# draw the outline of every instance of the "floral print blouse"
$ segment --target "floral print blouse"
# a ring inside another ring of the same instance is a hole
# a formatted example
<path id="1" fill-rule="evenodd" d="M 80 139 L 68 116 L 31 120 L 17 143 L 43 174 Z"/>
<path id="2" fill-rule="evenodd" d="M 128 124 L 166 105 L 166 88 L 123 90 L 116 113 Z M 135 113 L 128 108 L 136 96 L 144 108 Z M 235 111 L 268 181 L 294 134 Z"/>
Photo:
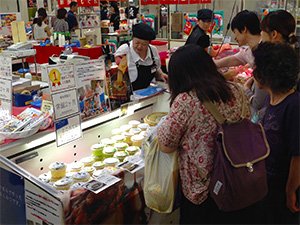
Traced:
<path id="1" fill-rule="evenodd" d="M 165 120 L 158 129 L 158 133 L 159 141 L 166 147 L 179 149 L 179 166 L 182 190 L 186 198 L 195 204 L 200 204 L 208 197 L 208 187 L 210 178 L 210 174 L 212 170 L 216 148 L 217 124 L 215 120 L 200 100 L 196 96 L 185 93 L 180 93 L 175 99 Z M 237 120 L 241 114 L 242 102 L 242 93 L 241 88 L 236 85 L 238 84 L 228 83 L 228 84 L 232 91 L 233 95 L 232 100 L 224 104 L 223 102 L 215 103 L 218 109 L 225 118 L 229 118 L 233 120 Z M 246 101 L 246 117 L 250 118 L 250 106 L 248 101 Z"/>

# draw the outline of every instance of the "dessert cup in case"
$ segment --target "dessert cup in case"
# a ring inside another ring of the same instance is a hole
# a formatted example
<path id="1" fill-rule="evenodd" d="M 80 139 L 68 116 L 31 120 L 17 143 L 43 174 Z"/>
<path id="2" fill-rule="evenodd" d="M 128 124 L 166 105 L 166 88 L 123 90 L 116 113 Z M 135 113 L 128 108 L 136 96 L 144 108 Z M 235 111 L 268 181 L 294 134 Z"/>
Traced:
<path id="1" fill-rule="evenodd" d="M 105 147 L 103 151 L 103 155 L 105 159 L 108 158 L 113 157 L 114 153 L 117 151 L 115 147 Z"/>
<path id="2" fill-rule="evenodd" d="M 71 172 L 77 172 L 81 171 L 81 170 L 83 167 L 84 166 L 83 163 L 79 162 L 74 162 L 68 165 L 68 171 Z"/>
<path id="3" fill-rule="evenodd" d="M 51 179 L 51 174 L 49 173 L 44 173 L 40 175 L 39 175 L 38 179 L 44 183 L 49 183 Z"/>
<path id="4" fill-rule="evenodd" d="M 126 124 L 121 126 L 120 125 L 120 129 L 123 131 L 121 132 L 128 132 L 132 127 L 132 125 Z"/>
<path id="5" fill-rule="evenodd" d="M 103 152 L 103 150 L 105 146 L 104 144 L 95 144 L 91 146 L 91 150 L 93 155 L 96 156 L 102 156 Z"/>
<path id="6" fill-rule="evenodd" d="M 119 151 L 114 154 L 114 158 L 116 158 L 121 162 L 123 162 L 124 158 L 128 156 L 128 153 L 125 151 Z"/>
<path id="7" fill-rule="evenodd" d="M 92 166 L 92 165 L 95 161 L 94 157 L 85 157 L 81 159 L 80 162 L 83 163 L 84 167 L 88 167 Z"/>
<path id="8" fill-rule="evenodd" d="M 104 162 L 100 161 L 98 161 L 94 163 L 93 166 L 96 170 L 100 170 L 104 168 L 105 166 Z"/>
<path id="9" fill-rule="evenodd" d="M 109 138 L 105 138 L 101 140 L 101 144 L 105 145 L 106 146 L 114 146 L 115 143 L 116 142 Z"/>
<path id="10" fill-rule="evenodd" d="M 131 137 L 132 145 L 135 146 L 141 147 L 142 144 L 144 139 L 144 136 L 140 135 L 135 135 Z"/>
<path id="11" fill-rule="evenodd" d="M 137 126 L 141 123 L 139 121 L 135 120 L 130 120 L 132 121 L 128 121 L 130 122 L 127 124 L 132 125 L 133 128 L 137 128 Z"/>
<path id="12" fill-rule="evenodd" d="M 120 162 L 119 159 L 112 157 L 110 158 L 108 158 L 103 161 L 106 167 L 108 166 L 109 167 L 110 166 L 115 167 L 117 163 L 118 164 Z"/>
<path id="13" fill-rule="evenodd" d="M 50 164 L 49 169 L 51 173 L 51 179 L 58 179 L 64 177 L 66 173 L 66 169 L 67 167 L 65 163 L 63 162 L 55 162 Z"/>
<path id="14" fill-rule="evenodd" d="M 90 174 L 90 177 L 92 175 L 95 170 L 95 168 L 91 166 L 89 167 L 85 167 L 80 171 L 82 172 L 86 172 Z"/>
<path id="15" fill-rule="evenodd" d="M 142 130 L 139 128 L 131 128 L 129 132 L 134 134 L 135 135 L 139 134 Z"/>
<path id="16" fill-rule="evenodd" d="M 89 181 L 90 177 L 89 173 L 85 172 L 78 172 L 74 174 L 73 175 L 73 181 L 74 183 L 79 182 L 85 182 Z"/>
<path id="17" fill-rule="evenodd" d="M 120 135 L 122 132 L 123 131 L 119 128 L 116 128 L 112 130 L 111 133 L 113 136 L 116 135 Z"/>
<path id="18" fill-rule="evenodd" d="M 64 177 L 66 178 L 63 178 L 59 180 L 54 183 L 54 187 L 58 190 L 67 190 L 71 187 L 72 183 L 72 179 L 68 178 Z"/>
<path id="19" fill-rule="evenodd" d="M 77 182 L 73 184 L 72 184 L 71 188 L 75 188 L 82 187 L 84 183 L 85 182 Z"/>
<path id="20" fill-rule="evenodd" d="M 115 135 L 114 137 L 113 135 L 111 139 L 117 143 L 120 142 L 125 142 L 126 139 L 124 135 Z"/>
<path id="21" fill-rule="evenodd" d="M 129 145 L 126 143 L 117 143 L 116 142 L 115 147 L 117 150 L 118 151 L 125 151 L 126 149 Z"/>
<path id="22" fill-rule="evenodd" d="M 124 135 L 126 139 L 125 138 L 125 143 L 127 143 L 129 145 L 133 144 L 132 143 L 131 138 L 134 134 L 130 132 L 123 132 L 122 135 Z"/>
<path id="23" fill-rule="evenodd" d="M 130 155 L 134 155 L 141 149 L 139 147 L 135 146 L 129 146 L 126 150 L 126 152 Z"/>
<path id="24" fill-rule="evenodd" d="M 146 123 L 142 123 L 138 125 L 138 129 L 139 127 L 142 131 L 146 131 L 150 126 L 150 125 Z"/>

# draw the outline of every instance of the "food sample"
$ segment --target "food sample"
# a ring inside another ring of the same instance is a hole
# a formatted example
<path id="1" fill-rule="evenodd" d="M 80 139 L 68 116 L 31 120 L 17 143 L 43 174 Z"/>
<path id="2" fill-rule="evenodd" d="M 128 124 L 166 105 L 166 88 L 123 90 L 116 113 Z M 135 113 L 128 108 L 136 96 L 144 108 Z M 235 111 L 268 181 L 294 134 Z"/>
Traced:
<path id="1" fill-rule="evenodd" d="M 71 187 L 72 183 L 72 179 L 68 178 L 63 178 L 59 180 L 54 183 L 54 187 L 58 190 L 67 190 Z"/>
<path id="2" fill-rule="evenodd" d="M 92 165 L 95 161 L 93 157 L 85 157 L 81 159 L 80 162 L 83 163 L 84 167 L 88 167 L 92 166 Z"/>
<path id="3" fill-rule="evenodd" d="M 74 183 L 79 182 L 85 182 L 89 181 L 90 177 L 89 173 L 85 172 L 78 172 L 74 174 L 73 175 L 73 179 Z"/>
<path id="4" fill-rule="evenodd" d="M 129 155 L 133 155 L 137 153 L 140 149 L 139 147 L 135 146 L 129 146 L 126 150 L 126 151 Z"/>
<path id="5" fill-rule="evenodd" d="M 59 179 L 65 176 L 66 172 L 66 168 L 67 168 L 66 164 L 63 162 L 55 162 L 51 164 L 50 163 L 49 169 L 51 173 L 51 178 L 54 179 Z"/>
<path id="6" fill-rule="evenodd" d="M 135 135 L 131 137 L 132 145 L 135 146 L 141 147 L 142 144 L 144 139 L 144 136 L 140 135 Z"/>
<path id="7" fill-rule="evenodd" d="M 96 156 L 102 156 L 103 152 L 103 150 L 105 146 L 104 144 L 95 144 L 91 146 L 91 150 L 93 155 Z"/>
<path id="8" fill-rule="evenodd" d="M 129 145 L 126 143 L 117 143 L 116 142 L 115 147 L 117 150 L 118 151 L 125 151 L 126 149 Z"/>

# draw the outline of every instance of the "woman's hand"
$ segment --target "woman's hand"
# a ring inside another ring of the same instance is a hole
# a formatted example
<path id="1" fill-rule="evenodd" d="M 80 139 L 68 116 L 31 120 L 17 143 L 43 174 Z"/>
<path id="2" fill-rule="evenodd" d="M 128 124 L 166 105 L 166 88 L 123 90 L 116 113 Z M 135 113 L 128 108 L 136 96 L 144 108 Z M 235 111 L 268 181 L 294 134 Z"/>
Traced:
<path id="1" fill-rule="evenodd" d="M 251 87 L 254 81 L 253 77 L 249 77 L 251 78 L 247 79 L 243 86 L 243 88 L 244 90 L 249 89 L 251 89 Z"/>
<path id="2" fill-rule="evenodd" d="M 168 75 L 162 72 L 161 75 L 161 80 L 165 82 L 166 83 L 168 83 Z"/>

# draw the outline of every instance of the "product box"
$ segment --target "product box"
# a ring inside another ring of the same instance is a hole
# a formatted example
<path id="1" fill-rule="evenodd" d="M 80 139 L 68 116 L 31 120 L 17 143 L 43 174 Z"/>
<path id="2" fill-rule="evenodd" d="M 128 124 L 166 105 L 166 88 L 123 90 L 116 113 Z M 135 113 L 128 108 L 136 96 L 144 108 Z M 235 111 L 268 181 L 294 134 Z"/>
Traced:
<path id="1" fill-rule="evenodd" d="M 172 26 L 171 28 L 172 32 L 182 32 L 183 22 L 183 13 L 181 12 L 175 12 L 177 13 L 173 13 L 172 16 Z"/>

